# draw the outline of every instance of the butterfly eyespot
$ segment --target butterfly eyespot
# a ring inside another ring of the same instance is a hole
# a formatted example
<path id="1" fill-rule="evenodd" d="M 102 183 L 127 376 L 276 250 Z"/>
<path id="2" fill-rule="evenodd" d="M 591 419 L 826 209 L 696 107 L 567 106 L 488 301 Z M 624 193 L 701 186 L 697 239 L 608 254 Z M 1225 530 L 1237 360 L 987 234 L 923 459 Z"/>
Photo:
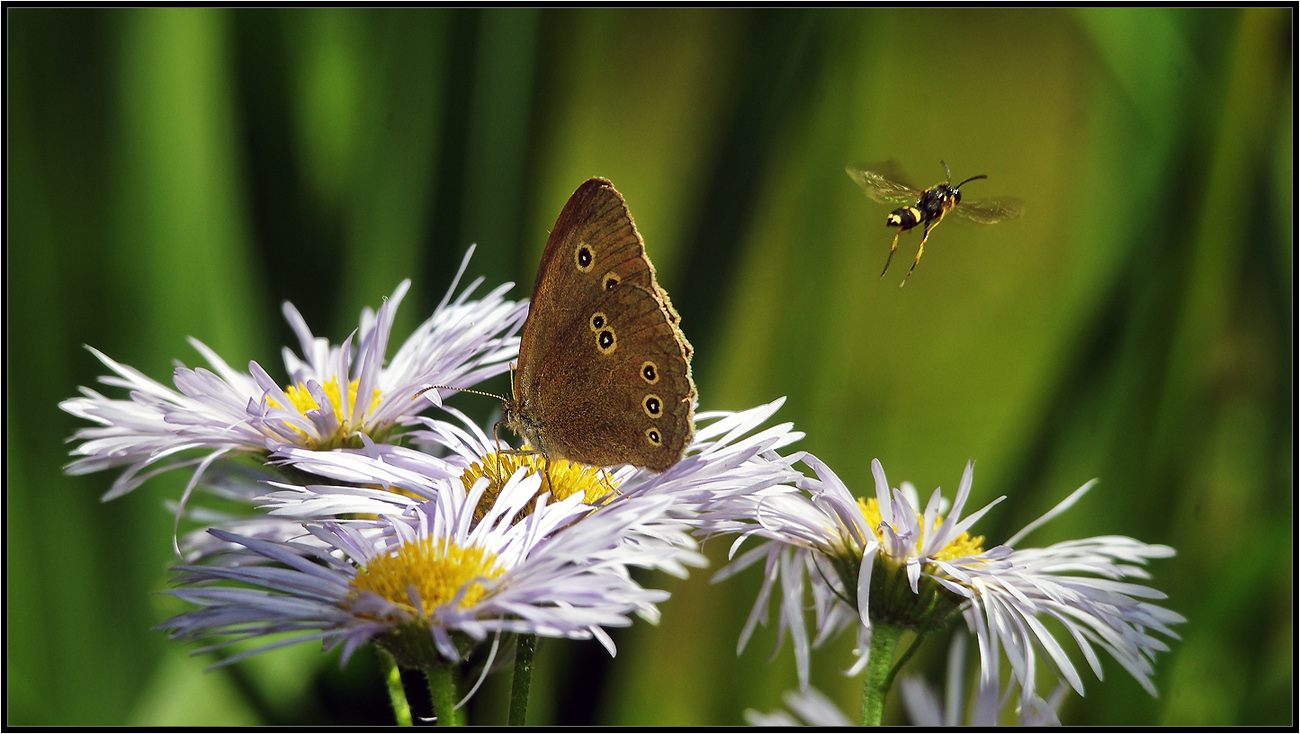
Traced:
<path id="1" fill-rule="evenodd" d="M 591 247 L 584 243 L 580 243 L 575 250 L 575 262 L 578 269 L 583 272 L 587 272 L 591 270 L 594 259 L 594 253 Z"/>
<path id="2" fill-rule="evenodd" d="M 617 274 L 610 270 L 603 278 L 603 288 L 608 291 L 612 289 L 621 282 L 621 278 Z"/>
<path id="3" fill-rule="evenodd" d="M 659 378 L 658 376 L 657 367 L 653 361 L 645 361 L 641 368 L 641 377 L 649 384 L 656 384 Z"/>
<path id="4" fill-rule="evenodd" d="M 662 404 L 658 396 L 652 394 L 646 396 L 643 400 L 643 407 L 648 416 L 652 418 L 658 418 L 662 413 Z"/>
<path id="5" fill-rule="evenodd" d="M 648 428 L 645 432 L 648 441 L 653 445 L 658 446 L 662 444 L 662 439 L 658 430 L 654 428 Z"/>
<path id="6" fill-rule="evenodd" d="M 616 348 L 616 338 L 614 332 L 610 329 L 604 329 L 598 333 L 597 338 L 598 347 L 603 354 L 610 354 L 614 352 Z"/>
<path id="7" fill-rule="evenodd" d="M 607 323 L 606 315 L 602 312 L 596 312 L 591 317 L 589 323 L 589 328 L 594 331 L 599 331 L 605 327 Z"/>

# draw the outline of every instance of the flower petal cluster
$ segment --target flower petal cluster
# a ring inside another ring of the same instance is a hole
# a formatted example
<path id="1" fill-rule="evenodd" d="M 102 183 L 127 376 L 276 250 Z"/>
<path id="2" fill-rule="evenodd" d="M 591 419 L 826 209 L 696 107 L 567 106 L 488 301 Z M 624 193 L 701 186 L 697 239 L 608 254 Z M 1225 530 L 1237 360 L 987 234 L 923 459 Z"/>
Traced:
<path id="1" fill-rule="evenodd" d="M 618 541 L 631 527 L 664 513 L 670 500 L 649 497 L 595 513 L 576 496 L 550 505 L 543 499 L 519 523 L 511 520 L 539 491 L 541 476 L 520 472 L 511 478 L 484 519 L 473 523 L 474 511 L 489 483 L 483 479 L 467 490 L 456 482 L 402 516 L 384 515 L 369 523 L 322 522 L 302 524 L 303 534 L 316 542 L 258 540 L 212 528 L 211 534 L 242 549 L 242 562 L 178 567 L 180 588 L 168 592 L 199 606 L 164 623 L 174 638 L 226 637 L 211 647 L 276 633 L 298 633 L 225 658 L 223 664 L 272 647 L 313 639 L 323 640 L 327 649 L 343 644 L 344 657 L 378 636 L 398 633 L 411 624 L 430 633 L 439 654 L 452 661 L 462 656 L 452 637 L 463 634 L 476 642 L 497 631 L 575 638 L 597 638 L 613 652 L 613 646 L 603 628 L 630 625 L 629 611 L 654 619 L 656 603 L 667 597 L 666 592 L 644 589 L 630 578 L 625 567 L 647 561 L 643 549 L 631 549 Z"/>
<path id="2" fill-rule="evenodd" d="M 456 660 L 462 638 L 472 645 L 496 631 L 599 640 L 614 653 L 606 628 L 627 625 L 629 613 L 654 621 L 665 592 L 641 587 L 627 571 L 633 567 L 657 569 L 680 576 L 704 562 L 690 533 L 701 503 L 763 489 L 799 475 L 777 450 L 802 436 L 785 424 L 756 431 L 782 404 L 778 401 L 746 411 L 701 414 L 702 425 L 683 462 L 661 475 L 630 467 L 579 472 L 529 456 L 502 484 L 482 467 L 497 461 L 521 462 L 521 457 L 500 454 L 481 428 L 450 407 L 454 422 L 421 416 L 422 430 L 411 433 L 422 446 L 439 449 L 443 455 L 366 441 L 362 448 L 319 451 L 284 445 L 272 453 L 275 463 L 320 479 L 320 483 L 264 482 L 262 494 L 250 498 L 266 515 L 241 522 L 261 537 L 215 527 L 186 543 L 192 560 L 205 561 L 182 567 L 176 595 L 201 607 L 166 623 L 176 638 L 227 637 L 221 644 L 292 630 L 300 635 L 253 648 L 235 657 L 299 640 L 322 639 L 329 648 L 343 643 L 345 655 L 367 641 L 430 634 L 440 657 Z M 566 472 L 578 482 L 614 490 L 595 493 L 569 490 Z M 449 569 L 490 559 L 490 568 L 458 576 Z M 446 585 L 439 594 L 421 580 L 434 567 Z M 237 481 L 225 491 L 237 495 L 248 488 Z M 397 579 L 374 568 L 401 568 Z M 390 580 L 371 584 L 371 575 Z"/>
<path id="3" fill-rule="evenodd" d="M 113 399 L 85 387 L 82 396 L 61 402 L 61 409 L 98 425 L 78 430 L 71 439 L 82 442 L 71 451 L 76 458 L 67 468 L 68 473 L 81 474 L 125 466 L 104 499 L 119 497 L 160 472 L 195 465 L 191 489 L 207 467 L 223 456 L 251 455 L 264 457 L 277 446 L 296 446 L 319 450 L 388 439 L 395 429 L 413 424 L 415 414 L 427 408 L 429 401 L 411 399 L 423 388 L 434 385 L 465 387 L 506 371 L 519 346 L 516 334 L 526 317 L 527 303 L 505 299 L 508 283 L 473 301 L 469 298 L 482 282 L 480 277 L 454 298 L 455 282 L 433 314 L 386 360 L 393 320 L 411 282 L 403 281 L 377 312 L 363 310 L 359 329 L 339 346 L 312 334 L 299 312 L 287 301 L 282 310 L 300 341 L 302 357 L 285 348 L 283 355 L 291 383 L 281 387 L 258 362 L 250 362 L 248 373 L 235 370 L 201 341 L 190 339 L 210 368 L 177 366 L 171 388 L 92 348 L 92 352 L 115 374 L 99 381 L 129 391 L 129 399 Z M 467 267 L 471 247 L 456 278 Z"/>
<path id="4" fill-rule="evenodd" d="M 788 423 L 767 426 L 783 399 L 745 411 L 697 413 L 694 438 L 681 461 L 660 474 L 630 467 L 590 468 L 505 447 L 462 413 L 441 404 L 444 394 L 505 372 L 517 352 L 528 303 L 505 299 L 509 283 L 471 300 L 482 278 L 456 294 L 472 248 L 441 304 L 388 358 L 392 326 L 411 282 L 404 280 L 377 311 L 364 310 L 357 330 L 339 345 L 314 335 L 292 304 L 282 309 L 299 341 L 299 352 L 282 350 L 289 382 L 281 385 L 256 361 L 240 372 L 196 339 L 190 339 L 209 367 L 176 366 L 172 388 L 90 349 L 114 373 L 100 382 L 128 390 L 128 399 L 113 399 L 87 388 L 60 407 L 96 425 L 76 431 L 69 474 L 123 468 L 104 499 L 119 497 L 161 471 L 194 467 L 179 508 L 203 479 L 207 495 L 245 512 L 193 506 L 176 514 L 200 525 L 177 546 L 184 559 L 172 594 L 196 606 L 161 625 L 176 639 L 215 638 L 203 651 L 254 641 L 219 665 L 274 647 L 315 639 L 342 649 L 344 662 L 360 646 L 378 641 L 404 664 L 423 668 L 461 659 L 490 636 L 508 633 L 598 640 L 614 654 L 608 629 L 629 625 L 633 615 L 654 622 L 666 592 L 641 586 L 629 569 L 657 569 L 679 576 L 704 563 L 696 537 L 734 534 L 733 559 L 716 580 L 763 562 L 763 584 L 738 641 L 742 649 L 778 596 L 777 646 L 791 636 L 802 691 L 786 701 L 808 723 L 843 726 L 848 720 L 808 686 L 810 650 L 850 626 L 857 632 L 858 669 L 865 665 L 874 626 L 884 624 L 927 634 L 963 616 L 981 654 L 976 722 L 993 722 L 1017 689 L 1024 722 L 1052 723 L 1065 684 L 1083 694 L 1083 680 L 1055 630 L 1066 631 L 1098 678 L 1102 650 L 1154 695 L 1152 661 L 1183 617 L 1151 602 L 1164 595 L 1129 578 L 1146 579 L 1145 562 L 1174 555 L 1170 548 L 1112 535 L 1021 549 L 1020 539 L 1082 498 L 1091 482 L 1003 544 L 988 549 L 969 531 L 1000 499 L 966 515 L 974 474 L 968 463 L 951 504 L 937 488 L 923 504 L 912 484 L 891 488 L 878 461 L 873 461 L 874 497 L 857 499 L 829 468 L 810 454 L 780 452 L 803 436 Z M 903 681 L 903 696 L 919 723 L 957 723 L 952 682 L 944 710 L 923 683 Z M 1036 695 L 1035 682 L 1043 659 L 1064 682 L 1048 702 Z M 755 723 L 793 723 L 786 714 L 751 715 Z M 1004 696 L 998 689 L 1005 658 L 1010 682 Z M 421 415 L 433 403 L 451 419 Z M 811 640 L 804 615 L 811 608 L 815 635 Z M 810 478 L 793 466 L 800 461 L 814 471 Z"/>
<path id="5" fill-rule="evenodd" d="M 809 649 L 851 625 L 857 630 L 858 671 L 865 662 L 874 623 L 888 623 L 924 633 L 943 626 L 954 614 L 962 613 L 981 650 L 981 681 L 998 681 L 1000 659 L 1005 655 L 1024 703 L 1034 699 L 1036 671 L 1042 656 L 1077 693 L 1084 694 L 1082 678 L 1047 621 L 1055 621 L 1069 634 L 1096 675 L 1102 676 L 1098 648 L 1113 657 L 1152 694 L 1153 655 L 1168 648 L 1158 635 L 1176 638 L 1171 626 L 1184 621 L 1180 615 L 1150 602 L 1164 598 L 1160 591 L 1121 579 L 1149 577 L 1142 567 L 1148 560 L 1173 556 L 1173 549 L 1114 535 L 1059 543 L 1043 548 L 1016 548 L 1021 537 L 1074 504 L 1094 485 L 1091 481 L 1004 544 L 986 550 L 966 532 L 1000 499 L 963 518 L 973 479 L 973 466 L 967 465 L 950 510 L 938 488 L 922 506 L 912 485 L 891 488 L 878 461 L 872 461 L 876 497 L 859 501 L 829 468 L 811 456 L 802 459 L 817 474 L 793 488 L 779 487 L 717 506 L 708 519 L 716 530 L 739 534 L 733 553 L 751 536 L 766 542 L 740 555 L 717 575 L 719 580 L 763 560 L 764 582 L 740 640 L 742 648 L 758 622 L 764 621 L 771 596 L 780 589 L 779 645 L 788 632 L 793 641 L 801 686 L 807 687 Z M 810 644 L 804 622 L 805 584 L 810 587 L 816 637 Z"/>
<path id="6" fill-rule="evenodd" d="M 360 645 L 377 640 L 395 652 L 423 639 L 433 656 L 454 660 L 492 633 L 597 638 L 614 652 L 606 629 L 629 624 L 631 614 L 654 621 L 666 592 L 644 587 L 632 578 L 631 568 L 657 569 L 680 576 L 705 563 L 691 531 L 703 506 L 798 477 L 782 448 L 803 436 L 786 424 L 766 426 L 782 400 L 743 412 L 698 413 L 699 428 L 684 460 L 660 475 L 626 466 L 599 470 L 504 448 L 464 415 L 441 404 L 443 385 L 467 386 L 508 369 L 528 307 L 503 297 L 509 284 L 471 301 L 478 280 L 458 294 L 455 284 L 431 317 L 387 359 L 394 316 L 410 285 L 404 281 L 377 312 L 365 311 L 358 331 L 338 345 L 314 335 L 291 304 L 283 309 L 300 342 L 300 353 L 283 353 L 290 384 L 282 386 L 254 361 L 246 373 L 233 369 L 205 345 L 192 340 L 212 369 L 177 367 L 173 389 L 97 353 L 116 375 L 102 381 L 129 390 L 129 399 L 110 399 L 88 389 L 62 407 L 99 425 L 77 431 L 72 474 L 124 466 L 107 498 L 125 493 L 156 473 L 183 466 L 197 466 L 175 514 L 199 526 L 181 539 L 176 595 L 197 606 L 162 625 L 177 638 L 217 638 L 205 651 L 243 640 L 256 643 L 225 662 L 272 647 L 309 639 L 343 647 L 345 659 Z M 432 402 L 451 418 L 420 415 Z M 191 491 L 201 485 L 206 501 L 186 504 Z"/>
<path id="7" fill-rule="evenodd" d="M 826 695 L 814 688 L 788 691 L 782 696 L 789 711 L 779 710 L 768 713 L 763 713 L 750 708 L 744 712 L 746 721 L 750 726 L 773 727 L 790 727 L 803 726 L 826 727 L 850 727 L 856 725 Z"/>
<path id="8" fill-rule="evenodd" d="M 995 681 L 985 681 L 981 679 L 969 701 L 963 695 L 966 677 L 966 651 L 969 637 L 964 633 L 957 633 L 953 638 L 949 648 L 946 676 L 942 696 L 918 675 L 906 675 L 899 680 L 899 692 L 909 720 L 913 725 L 928 727 L 946 727 L 965 726 L 988 727 L 997 726 L 1011 703 L 1013 690 L 1009 689 L 1003 694 Z M 1046 699 L 1034 695 L 1027 701 L 1015 700 L 1015 724 L 1021 726 L 1043 727 L 1062 725 L 1057 714 L 1068 688 L 1061 682 Z"/>
<path id="9" fill-rule="evenodd" d="M 307 487 L 282 486 L 266 496 L 266 506 L 273 515 L 316 517 L 406 509 L 418 497 L 432 497 L 437 481 L 462 475 L 469 467 L 500 450 L 502 445 L 454 408 L 444 408 L 454 422 L 421 415 L 416 419 L 423 428 L 409 432 L 410 441 L 429 450 L 423 451 L 366 441 L 363 448 L 323 452 L 287 445 L 276 448 L 271 459 L 304 472 L 353 484 L 379 484 L 370 491 L 344 487 L 313 486 Z M 662 473 L 626 466 L 611 468 L 606 474 L 620 497 L 647 496 L 671 496 L 674 516 L 692 524 L 698 514 L 732 497 L 795 481 L 802 475 L 793 466 L 803 454 L 782 455 L 778 451 L 803 437 L 787 422 L 758 430 L 777 412 L 785 400 L 778 400 L 740 412 L 716 411 L 697 414 L 697 431 L 682 460 Z M 392 492 L 394 486 L 406 492 Z"/>
<path id="10" fill-rule="evenodd" d="M 786 424 L 765 426 L 782 401 L 736 413 L 704 413 L 685 459 L 661 475 L 630 467 L 590 468 L 503 448 L 466 416 L 441 404 L 446 385 L 463 388 L 509 369 L 528 304 L 505 299 L 508 284 L 471 299 L 481 280 L 460 291 L 454 284 L 432 316 L 389 356 L 392 325 L 410 282 L 403 282 L 377 312 L 364 310 L 358 330 L 339 345 L 314 335 L 293 305 L 283 307 L 300 347 L 283 353 L 289 384 L 279 384 L 255 361 L 246 372 L 234 369 L 208 347 L 191 339 L 209 367 L 177 367 L 170 387 L 95 351 L 114 374 L 101 381 L 130 391 L 126 399 L 112 399 L 88 389 L 61 407 L 96 424 L 76 432 L 71 474 L 123 467 L 106 499 L 122 495 L 157 473 L 180 467 L 195 467 L 175 516 L 199 527 L 180 539 L 177 596 L 197 606 L 162 625 L 178 638 L 217 638 L 205 651 L 242 640 L 255 643 L 226 662 L 272 647 L 309 639 L 344 648 L 344 657 L 374 639 L 395 652 L 421 640 L 437 658 L 454 659 L 492 633 L 598 638 L 613 652 L 606 629 L 627 624 L 633 615 L 654 621 L 666 592 L 644 587 L 633 578 L 631 568 L 657 569 L 680 576 L 705 562 L 690 531 L 703 505 L 793 479 L 798 474 L 779 450 L 803 436 Z M 187 504 L 192 489 L 202 486 L 205 501 Z M 451 418 L 421 415 L 433 403 Z"/>
<path id="11" fill-rule="evenodd" d="M 899 692 L 910 724 L 928 728 L 964 726 L 985 727 L 997 726 L 1011 701 L 1009 695 L 1000 695 L 997 684 L 982 684 L 977 687 L 969 701 L 964 697 L 966 634 L 957 634 L 950 645 L 945 684 L 942 695 L 917 675 L 907 675 L 899 680 Z M 801 726 L 846 727 L 856 725 L 836 704 L 815 688 L 787 691 L 783 697 L 789 711 L 777 710 L 770 713 L 762 713 L 752 709 L 745 712 L 746 721 L 753 726 L 786 727 Z M 1034 696 L 1029 705 L 1016 706 L 1014 724 L 1021 726 L 1043 727 L 1061 725 L 1057 713 L 1067 688 L 1061 683 L 1047 700 Z"/>

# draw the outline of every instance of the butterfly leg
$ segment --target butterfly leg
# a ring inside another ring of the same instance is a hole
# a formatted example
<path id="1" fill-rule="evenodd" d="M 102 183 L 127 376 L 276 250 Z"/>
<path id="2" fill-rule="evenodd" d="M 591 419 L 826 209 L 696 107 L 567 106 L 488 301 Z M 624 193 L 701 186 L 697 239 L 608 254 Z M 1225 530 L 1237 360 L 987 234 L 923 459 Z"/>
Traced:
<path id="1" fill-rule="evenodd" d="M 554 488 L 554 484 L 549 472 L 550 466 L 550 460 L 543 457 L 543 468 L 544 480 L 543 491 L 551 492 L 551 501 L 555 501 Z"/>
<path id="2" fill-rule="evenodd" d="M 603 485 L 609 490 L 611 496 L 617 494 L 616 486 L 613 483 L 612 479 L 608 474 L 605 468 L 601 468 L 600 472 Z"/>
<path id="3" fill-rule="evenodd" d="M 880 279 L 882 280 L 892 260 L 892 258 L 897 248 L 899 238 L 904 228 L 899 228 L 897 231 L 892 243 L 889 255 L 880 275 Z"/>
<path id="4" fill-rule="evenodd" d="M 495 455 L 497 476 L 502 477 L 501 460 L 501 455 L 503 451 L 501 448 L 501 441 L 498 434 L 498 430 L 504 420 L 498 420 L 493 427 L 493 437 L 496 448 Z"/>
<path id="5" fill-rule="evenodd" d="M 919 246 L 917 254 L 911 267 L 906 274 L 904 279 L 899 285 L 900 290 L 905 284 L 923 255 L 925 244 L 934 225 L 938 223 L 936 220 L 935 222 L 926 224 L 921 242 Z"/>

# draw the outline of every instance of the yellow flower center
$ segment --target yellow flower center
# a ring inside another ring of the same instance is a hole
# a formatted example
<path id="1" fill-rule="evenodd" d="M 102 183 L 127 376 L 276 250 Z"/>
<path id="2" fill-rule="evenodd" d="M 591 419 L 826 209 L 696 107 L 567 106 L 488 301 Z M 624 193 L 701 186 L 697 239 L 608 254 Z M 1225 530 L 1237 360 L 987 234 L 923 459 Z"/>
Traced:
<path id="1" fill-rule="evenodd" d="M 935 559 L 944 561 L 976 555 L 983 552 L 983 536 L 971 536 L 967 533 L 963 532 L 943 548 L 935 555 Z M 858 498 L 857 502 L 864 515 L 868 526 L 877 537 L 883 542 L 883 536 L 878 529 L 883 520 L 879 508 L 878 499 L 872 498 Z M 917 518 L 924 534 L 924 516 L 917 512 Z M 936 520 L 936 525 L 944 521 L 940 515 Z M 923 535 L 918 541 L 918 547 L 924 539 Z"/>
<path id="2" fill-rule="evenodd" d="M 468 489 L 481 477 L 489 478 L 489 486 L 475 510 L 474 523 L 480 521 L 494 502 L 508 479 L 521 468 L 527 469 L 530 474 L 542 474 L 544 478 L 537 494 L 551 492 L 551 502 L 564 500 L 576 494 L 582 494 L 584 503 L 594 506 L 615 492 L 617 486 L 602 469 L 561 459 L 548 461 L 539 454 L 519 452 L 495 452 L 472 464 L 461 476 L 462 483 Z M 517 522 L 534 509 L 536 500 L 535 496 L 513 521 Z"/>
<path id="3" fill-rule="evenodd" d="M 352 428 L 362 425 L 361 416 L 357 416 L 356 405 L 359 379 L 350 380 L 348 387 L 347 406 L 352 419 L 346 421 L 343 414 L 343 401 L 337 376 L 321 384 L 321 388 L 330 402 L 335 416 L 341 427 L 336 435 L 308 442 L 313 448 L 326 449 L 347 445 L 354 448 L 360 446 L 360 442 L 351 442 L 347 441 Z M 292 405 L 304 416 L 310 411 L 320 410 L 321 406 L 312 395 L 304 383 L 285 387 L 285 393 Z M 376 387 L 369 405 L 362 414 L 368 413 L 379 404 L 382 393 Z M 300 428 L 292 427 L 294 431 L 308 439 L 308 434 Z M 267 400 L 272 407 L 284 407 L 274 400 Z M 371 436 L 377 439 L 381 437 Z"/>
<path id="4" fill-rule="evenodd" d="M 424 538 L 403 544 L 395 553 L 375 557 L 364 568 L 360 569 L 351 583 L 353 590 L 348 599 L 355 600 L 360 592 L 370 591 L 417 616 L 421 611 L 426 622 L 437 607 L 453 601 L 461 590 L 465 590 L 458 602 L 459 608 L 466 608 L 478 603 L 487 591 L 485 583 L 504 574 L 505 570 L 497 564 L 497 555 L 478 547 L 462 548 L 445 539 Z M 414 607 L 417 594 L 421 609 Z"/>
<path id="5" fill-rule="evenodd" d="M 305 384 L 300 383 L 296 385 L 289 385 L 285 390 L 286 395 L 296 408 L 305 415 L 308 411 L 317 410 L 321 407 L 310 393 Z M 334 377 L 320 385 L 333 407 L 335 415 L 340 422 L 344 421 L 342 410 L 342 401 L 338 378 Z M 350 415 L 355 412 L 357 393 L 359 386 L 359 378 L 350 381 L 348 387 L 348 405 Z M 379 402 L 381 392 L 376 388 L 373 393 L 370 405 L 366 408 L 366 412 L 373 409 Z"/>

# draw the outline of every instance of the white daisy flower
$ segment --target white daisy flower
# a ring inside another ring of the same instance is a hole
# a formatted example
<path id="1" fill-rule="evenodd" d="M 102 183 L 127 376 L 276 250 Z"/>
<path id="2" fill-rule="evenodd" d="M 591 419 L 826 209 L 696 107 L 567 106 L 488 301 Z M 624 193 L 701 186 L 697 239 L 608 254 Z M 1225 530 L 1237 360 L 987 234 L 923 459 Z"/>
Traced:
<path id="1" fill-rule="evenodd" d="M 753 709 L 745 710 L 744 715 L 747 723 L 752 726 L 773 727 L 792 727 L 803 726 L 826 727 L 849 727 L 857 725 L 847 716 L 828 698 L 814 687 L 803 690 L 788 691 L 782 696 L 790 712 L 779 710 L 768 713 L 763 713 Z"/>
<path id="2" fill-rule="evenodd" d="M 459 421 L 454 423 L 422 416 L 417 419 L 426 428 L 410 432 L 412 442 L 441 450 L 443 457 L 403 447 L 366 442 L 363 448 L 321 452 L 290 446 L 279 446 L 272 459 L 310 474 L 345 482 L 348 486 L 313 485 L 302 487 L 280 483 L 263 498 L 263 506 L 273 514 L 302 520 L 329 519 L 364 513 L 399 512 L 434 497 L 442 484 L 456 478 L 465 486 L 486 475 L 496 488 L 521 467 L 548 475 L 550 482 L 541 488 L 560 500 L 579 492 L 589 504 L 646 496 L 671 496 L 673 517 L 689 522 L 695 511 L 728 497 L 799 479 L 801 475 L 790 466 L 802 455 L 782 456 L 776 451 L 803 436 L 786 423 L 754 432 L 782 405 L 783 399 L 745 411 L 700 413 L 695 438 L 682 460 L 661 474 L 626 466 L 605 470 L 563 460 L 547 462 L 538 455 L 510 449 L 498 451 L 499 444 L 457 410 L 446 408 Z"/>
<path id="3" fill-rule="evenodd" d="M 224 563 L 243 563 L 249 560 L 246 553 L 238 552 L 227 558 L 225 554 L 232 550 L 243 551 L 243 547 L 228 543 L 210 534 L 208 530 L 215 527 L 232 534 L 270 541 L 285 541 L 302 537 L 303 530 L 300 524 L 254 511 L 259 497 L 265 494 L 270 483 L 280 478 L 268 467 L 236 462 L 219 462 L 204 474 L 202 502 L 190 502 L 183 510 L 177 501 L 165 501 L 165 506 L 177 516 L 177 529 L 182 518 L 198 526 L 177 539 L 177 550 L 180 558 L 187 562 Z"/>
<path id="4" fill-rule="evenodd" d="M 447 408 L 458 423 L 419 417 L 426 429 L 409 433 L 414 441 L 446 452 L 441 457 L 408 448 L 367 442 L 363 448 L 322 452 L 288 446 L 279 447 L 273 458 L 300 471 L 340 482 L 300 486 L 272 481 L 258 503 L 272 517 L 302 521 L 336 520 L 406 512 L 417 505 L 435 498 L 448 485 L 472 486 L 482 476 L 490 481 L 477 512 L 480 517 L 492 504 L 501 486 L 520 469 L 546 477 L 537 487 L 559 501 L 578 494 L 598 515 L 608 507 L 646 497 L 664 497 L 671 501 L 667 514 L 641 524 L 623 539 L 626 544 L 679 548 L 677 555 L 652 554 L 665 562 L 656 568 L 680 577 L 687 576 L 687 566 L 705 565 L 693 541 L 680 533 L 680 526 L 693 523 L 699 507 L 726 497 L 793 480 L 801 476 L 790 466 L 798 457 L 783 457 L 776 451 L 803 436 L 785 424 L 757 430 L 781 405 L 781 400 L 746 411 L 706 413 L 685 458 L 667 471 L 657 474 L 627 466 L 606 470 L 561 460 L 546 462 L 540 456 L 511 450 L 497 451 L 498 444 L 460 412 Z M 208 543 L 209 551 L 223 549 L 215 543 Z"/>
<path id="5" fill-rule="evenodd" d="M 967 701 L 964 697 L 966 635 L 958 633 L 950 646 L 945 690 L 942 697 L 919 676 L 909 675 L 899 679 L 900 695 L 908 720 L 912 725 L 932 728 L 966 726 L 991 727 L 999 725 L 1000 715 L 1009 702 L 1010 695 L 1000 697 L 997 685 L 983 685 L 977 688 L 973 701 Z M 828 698 L 815 688 L 787 691 L 783 698 L 789 711 L 779 710 L 764 714 L 752 709 L 745 711 L 746 722 L 753 726 L 786 727 L 802 726 L 845 727 L 857 725 Z M 1067 687 L 1061 683 L 1047 701 L 1035 696 L 1030 706 L 1020 707 L 1014 723 L 1021 726 L 1043 727 L 1061 725 L 1057 713 Z"/>
<path id="6" fill-rule="evenodd" d="M 527 303 L 507 300 L 502 296 L 512 286 L 507 283 L 475 301 L 469 297 L 482 282 L 479 278 L 452 300 L 456 282 L 433 313 L 384 364 L 394 316 L 411 283 L 404 280 L 377 313 L 364 309 L 359 330 L 338 346 L 313 335 L 296 309 L 286 302 L 283 311 L 300 340 L 302 358 L 286 348 L 283 353 L 291 384 L 283 388 L 255 361 L 247 373 L 234 370 L 208 347 L 191 337 L 190 342 L 207 360 L 211 369 L 176 366 L 172 389 L 91 349 L 116 375 L 99 378 L 103 383 L 131 391 L 129 400 L 112 399 L 83 387 L 83 396 L 61 402 L 62 409 L 99 425 L 78 430 L 71 440 L 83 442 L 71 451 L 78 458 L 66 467 L 69 473 L 80 474 L 126 466 L 104 499 L 111 499 L 126 493 L 155 474 L 183 466 L 197 466 L 190 488 L 213 461 L 225 455 L 265 456 L 272 447 L 286 445 L 317 449 L 363 445 L 363 437 L 382 442 L 396 429 L 414 425 L 414 415 L 429 405 L 412 399 L 420 389 L 435 384 L 466 387 L 507 370 L 519 344 L 515 335 L 526 317 Z M 467 266 L 473 247 L 460 266 L 457 281 Z"/>
<path id="7" fill-rule="evenodd" d="M 810 455 L 803 460 L 818 476 L 802 481 L 798 492 L 783 487 L 733 499 L 710 517 L 717 531 L 741 533 L 733 552 L 745 538 L 755 536 L 769 541 L 743 554 L 718 574 L 719 580 L 764 558 L 766 568 L 762 589 L 740 639 L 742 648 L 758 621 L 764 619 L 772 589 L 781 581 L 780 637 L 791 633 L 801 685 L 807 687 L 809 643 L 803 620 L 805 577 L 811 587 L 818 644 L 849 624 L 857 628 L 859 663 L 851 673 L 865 665 L 874 623 L 922 633 L 940 628 L 960 611 L 975 634 L 981 654 L 981 681 L 998 681 L 1000 651 L 1009 659 L 1013 681 L 1026 703 L 1035 696 L 1036 665 L 1040 653 L 1081 696 L 1084 684 L 1071 660 L 1044 620 L 1055 619 L 1076 642 L 1097 677 L 1103 675 L 1095 647 L 1109 653 L 1152 694 L 1153 657 L 1168 647 L 1155 634 L 1177 638 L 1170 626 L 1184 621 L 1180 615 L 1144 600 L 1165 598 L 1161 592 L 1119 579 L 1149 577 L 1141 567 L 1150 559 L 1173 556 L 1173 549 L 1114 535 L 1064 542 L 1041 549 L 1015 549 L 1021 537 L 1071 506 L 1094 485 L 1091 481 L 1004 544 L 985 550 L 982 539 L 966 532 L 998 500 L 963 519 L 974 469 L 968 464 L 949 513 L 937 488 L 923 509 L 911 484 L 891 490 L 878 460 L 872 464 L 877 496 L 866 500 L 855 499 L 830 469 Z"/>
<path id="8" fill-rule="evenodd" d="M 592 513 L 579 495 L 552 504 L 536 496 L 541 477 L 518 472 L 502 487 L 493 505 L 476 521 L 474 516 L 489 482 L 480 478 L 468 492 L 456 482 L 439 490 L 435 500 L 414 507 L 407 517 L 382 516 L 370 523 L 375 532 L 362 532 L 359 523 L 305 523 L 301 526 L 315 542 L 272 542 L 211 530 L 222 541 L 243 547 L 248 563 L 180 566 L 182 587 L 168 592 L 202 607 L 177 616 L 162 625 L 176 639 L 224 637 L 199 653 L 238 641 L 284 632 L 296 633 L 226 658 L 221 665 L 270 648 L 307 640 L 323 639 L 326 650 L 343 644 L 344 661 L 361 645 L 378 640 L 405 664 L 421 667 L 434 663 L 429 653 L 452 662 L 464 657 L 464 643 L 475 644 L 495 632 L 600 640 L 613 655 L 615 647 L 604 629 L 629 625 L 631 612 L 653 621 L 667 592 L 643 588 L 630 578 L 627 565 L 658 565 L 648 554 L 671 552 L 666 549 L 629 548 L 618 540 L 633 528 L 664 513 L 671 500 L 649 497 Z"/>
<path id="9" fill-rule="evenodd" d="M 996 682 L 980 682 L 969 702 L 965 697 L 967 634 L 957 633 L 950 644 L 943 697 L 918 675 L 905 675 L 899 681 L 899 693 L 909 721 L 914 725 L 928 727 L 947 727 L 964 726 L 991 727 L 999 725 L 1005 711 L 1009 708 L 1014 691 L 1010 688 L 1002 695 Z M 1057 712 L 1069 687 L 1061 682 L 1047 699 L 1034 696 L 1027 702 L 1017 701 L 1012 713 L 1015 725 L 1040 727 L 1061 725 Z"/>
<path id="10" fill-rule="evenodd" d="M 620 486 L 620 492 L 629 496 L 672 496 L 677 514 L 698 525 L 695 516 L 733 497 L 796 481 L 802 475 L 792 467 L 804 456 L 801 451 L 784 457 L 777 451 L 803 438 L 804 434 L 787 422 L 760 429 L 786 402 L 783 397 L 766 404 L 738 412 L 710 411 L 696 414 L 695 435 L 682 460 L 660 474 L 644 470 L 632 472 Z"/>

